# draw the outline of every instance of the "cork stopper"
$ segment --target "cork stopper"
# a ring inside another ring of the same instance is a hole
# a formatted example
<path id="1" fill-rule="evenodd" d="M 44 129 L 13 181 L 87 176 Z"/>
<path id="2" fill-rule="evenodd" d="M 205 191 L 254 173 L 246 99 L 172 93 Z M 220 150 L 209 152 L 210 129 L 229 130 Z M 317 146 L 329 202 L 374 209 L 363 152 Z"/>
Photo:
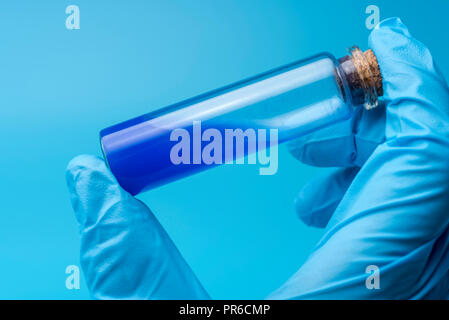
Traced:
<path id="1" fill-rule="evenodd" d="M 373 82 L 378 96 L 383 96 L 382 78 L 377 58 L 374 53 L 371 49 L 367 49 L 363 54 L 365 58 L 368 63 L 370 71 L 370 76 Z"/>
<path id="2" fill-rule="evenodd" d="M 362 105 L 367 109 L 375 108 L 378 104 L 378 97 L 383 95 L 382 77 L 377 59 L 372 50 L 370 49 L 364 52 L 355 46 L 349 49 L 350 55 L 344 57 L 339 60 L 342 73 L 349 88 L 352 103 L 356 106 Z"/>

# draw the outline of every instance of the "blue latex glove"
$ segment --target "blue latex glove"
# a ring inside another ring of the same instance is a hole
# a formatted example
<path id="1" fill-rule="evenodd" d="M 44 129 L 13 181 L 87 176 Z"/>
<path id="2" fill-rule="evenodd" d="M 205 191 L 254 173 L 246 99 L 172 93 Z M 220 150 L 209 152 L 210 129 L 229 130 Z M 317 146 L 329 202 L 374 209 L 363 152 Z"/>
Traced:
<path id="1" fill-rule="evenodd" d="M 68 165 L 66 176 L 72 203 L 79 226 L 81 238 L 81 264 L 90 293 L 94 298 L 101 299 L 208 299 L 209 297 L 165 231 L 147 206 L 122 189 L 101 158 L 87 155 L 75 157 Z"/>
<path id="2" fill-rule="evenodd" d="M 390 299 L 449 298 L 449 90 L 443 77 L 437 69 L 429 51 L 424 45 L 413 38 L 399 19 L 389 19 L 384 21 L 373 30 L 369 39 L 369 45 L 376 54 L 384 80 L 384 100 L 387 107 L 372 111 L 361 110 L 352 121 L 294 142 L 290 147 L 293 154 L 303 162 L 317 166 L 343 167 L 303 187 L 296 202 L 296 208 L 300 217 L 306 224 L 318 227 L 326 227 L 325 234 L 305 264 L 279 289 L 269 297 L 274 299 L 313 298 L 336 299 Z M 371 265 L 379 266 L 380 289 L 367 290 L 365 283 L 367 277 L 366 268 Z"/>
<path id="3" fill-rule="evenodd" d="M 297 210 L 302 220 L 311 225 L 323 227 L 327 225 L 327 232 L 309 259 L 287 283 L 269 297 L 274 299 L 295 298 L 442 298 L 448 295 L 449 242 L 448 238 L 449 208 L 449 111 L 449 91 L 441 75 L 436 70 L 429 52 L 422 44 L 411 38 L 406 28 L 396 19 L 388 19 L 371 33 L 370 46 L 378 57 L 383 76 L 387 108 L 369 112 L 362 111 L 351 121 L 309 137 L 308 143 L 297 141 L 291 152 L 302 161 L 313 165 L 345 167 L 305 187 L 297 200 Z M 99 157 L 80 156 L 71 161 L 67 170 L 67 180 L 81 235 L 81 262 L 89 289 L 95 298 L 179 299 L 205 299 L 209 297 L 148 207 L 122 190 Z M 368 290 L 365 286 L 367 265 L 377 265 L 380 269 L 381 290 Z"/>

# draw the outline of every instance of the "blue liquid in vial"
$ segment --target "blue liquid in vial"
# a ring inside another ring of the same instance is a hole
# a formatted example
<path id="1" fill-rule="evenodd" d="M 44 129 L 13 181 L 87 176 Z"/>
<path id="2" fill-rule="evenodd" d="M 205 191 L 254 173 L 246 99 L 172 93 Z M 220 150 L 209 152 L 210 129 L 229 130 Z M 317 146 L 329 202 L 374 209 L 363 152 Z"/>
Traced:
<path id="1" fill-rule="evenodd" d="M 225 129 L 253 129 L 257 133 L 261 128 L 266 130 L 266 145 L 270 147 L 270 129 L 276 129 L 278 134 L 277 143 L 283 143 L 332 124 L 350 118 L 353 108 L 350 101 L 347 86 L 339 73 L 338 63 L 330 54 L 322 54 L 265 73 L 257 76 L 176 104 L 105 129 L 100 133 L 103 152 L 108 165 L 122 187 L 133 195 L 213 167 L 218 164 L 195 163 L 193 148 L 194 122 L 200 122 L 202 133 L 209 129 L 217 129 L 222 138 L 222 163 L 236 160 L 235 158 L 249 155 L 255 151 L 245 148 L 244 152 L 237 155 L 234 145 L 233 159 L 225 156 Z M 174 164 L 170 158 L 171 149 L 179 142 L 170 140 L 170 136 L 175 129 L 185 129 L 190 135 L 190 164 Z M 201 141 L 200 151 L 211 142 Z M 267 150 L 257 149 L 259 153 Z M 249 145 L 250 141 L 244 144 Z"/>

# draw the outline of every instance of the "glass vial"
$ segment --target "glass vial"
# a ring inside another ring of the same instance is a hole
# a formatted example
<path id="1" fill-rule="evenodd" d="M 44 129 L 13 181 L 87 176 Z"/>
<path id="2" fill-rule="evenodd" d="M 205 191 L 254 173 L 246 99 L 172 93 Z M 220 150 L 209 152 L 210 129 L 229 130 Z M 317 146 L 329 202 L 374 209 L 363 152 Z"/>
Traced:
<path id="1" fill-rule="evenodd" d="M 104 129 L 100 132 L 101 144 L 105 160 L 122 187 L 133 195 L 206 169 L 222 163 L 227 163 L 257 151 L 250 147 L 250 139 L 256 139 L 260 136 L 247 135 L 247 149 L 218 155 L 219 161 L 205 163 L 201 157 L 201 151 L 209 141 L 193 141 L 195 136 L 210 129 L 225 138 L 227 130 L 241 130 L 245 133 L 247 129 L 266 130 L 275 129 L 277 134 L 276 141 L 266 141 L 266 145 L 282 143 L 327 126 L 350 118 L 354 108 L 361 107 L 368 109 L 377 107 L 378 97 L 382 95 L 382 79 L 376 57 L 370 49 L 363 53 L 357 46 L 349 49 L 350 54 L 338 60 L 328 53 L 323 53 L 304 60 L 292 63 L 244 80 Z M 174 146 L 178 144 L 183 134 L 188 135 L 192 144 L 188 154 L 183 154 L 185 162 L 173 161 Z M 223 151 L 227 148 L 224 139 L 220 143 Z"/>

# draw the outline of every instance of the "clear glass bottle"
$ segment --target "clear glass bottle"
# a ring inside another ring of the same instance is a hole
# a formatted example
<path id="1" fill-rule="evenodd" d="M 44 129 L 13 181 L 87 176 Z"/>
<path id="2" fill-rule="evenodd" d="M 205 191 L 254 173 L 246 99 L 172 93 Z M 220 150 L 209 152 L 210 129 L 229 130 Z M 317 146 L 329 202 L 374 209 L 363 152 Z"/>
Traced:
<path id="1" fill-rule="evenodd" d="M 358 47 L 351 47 L 349 55 L 337 60 L 331 54 L 323 53 L 261 74 L 127 121 L 102 130 L 100 134 L 102 148 L 106 162 L 122 187 L 133 195 L 141 192 L 217 165 L 217 163 L 207 164 L 193 160 L 189 163 L 174 163 L 170 157 L 175 141 L 170 137 L 174 130 L 182 129 L 194 136 L 194 123 L 200 123 L 202 132 L 208 129 L 214 129 L 223 134 L 226 129 L 277 129 L 277 143 L 282 143 L 319 129 L 350 118 L 355 107 L 374 108 L 377 104 L 378 96 L 382 96 L 382 80 L 376 58 L 371 50 L 362 53 Z M 235 157 L 247 155 L 257 150 L 248 149 Z M 223 162 L 234 161 L 223 156 Z M 197 148 L 203 148 L 204 141 Z"/>

